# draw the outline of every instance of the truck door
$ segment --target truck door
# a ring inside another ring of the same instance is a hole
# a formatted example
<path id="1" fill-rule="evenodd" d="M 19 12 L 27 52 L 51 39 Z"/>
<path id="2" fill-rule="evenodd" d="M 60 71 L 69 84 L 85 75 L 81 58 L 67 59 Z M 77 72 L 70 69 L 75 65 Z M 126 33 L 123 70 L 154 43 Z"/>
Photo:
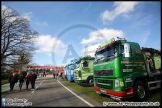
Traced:
<path id="1" fill-rule="evenodd" d="M 132 47 L 132 55 L 134 63 L 133 67 L 134 71 L 134 72 L 138 72 L 143 71 L 144 67 L 143 69 L 144 65 L 144 61 L 140 47 L 138 44 L 133 44 Z"/>
<path id="2" fill-rule="evenodd" d="M 130 87 L 132 84 L 131 73 L 132 75 L 133 69 L 133 65 L 134 57 L 132 55 L 132 45 L 128 43 L 125 43 L 121 45 L 122 56 L 121 63 L 121 71 L 123 72 L 123 76 L 125 84 L 125 87 Z"/>

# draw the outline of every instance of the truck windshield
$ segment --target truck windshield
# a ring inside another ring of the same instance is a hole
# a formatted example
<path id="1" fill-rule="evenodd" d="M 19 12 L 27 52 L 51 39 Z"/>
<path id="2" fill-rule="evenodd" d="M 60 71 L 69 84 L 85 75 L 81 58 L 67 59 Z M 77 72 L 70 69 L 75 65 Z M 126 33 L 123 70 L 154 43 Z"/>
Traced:
<path id="1" fill-rule="evenodd" d="M 76 66 L 74 67 L 79 68 L 80 66 L 80 62 L 75 64 Z"/>
<path id="2" fill-rule="evenodd" d="M 96 52 L 95 57 L 95 61 L 98 62 L 96 61 L 101 61 L 107 59 L 107 58 L 117 56 L 117 48 L 115 47 L 110 47 L 112 48 L 109 47 L 107 48 L 106 48 L 100 51 Z"/>
<path id="3" fill-rule="evenodd" d="M 86 61 L 83 62 L 83 67 L 88 67 L 88 62 Z"/>
<path id="4" fill-rule="evenodd" d="M 74 70 L 76 67 L 74 66 L 76 65 L 75 64 L 71 65 L 72 68 L 70 69 Z"/>

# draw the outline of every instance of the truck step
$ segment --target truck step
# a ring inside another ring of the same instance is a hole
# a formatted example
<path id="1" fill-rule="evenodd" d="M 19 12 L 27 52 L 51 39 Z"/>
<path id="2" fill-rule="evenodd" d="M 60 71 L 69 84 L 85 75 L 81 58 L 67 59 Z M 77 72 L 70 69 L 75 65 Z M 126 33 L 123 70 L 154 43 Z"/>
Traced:
<path id="1" fill-rule="evenodd" d="M 158 81 L 154 81 L 148 82 L 148 84 L 149 90 L 158 89 L 156 88 L 161 88 L 161 81 L 159 79 Z"/>

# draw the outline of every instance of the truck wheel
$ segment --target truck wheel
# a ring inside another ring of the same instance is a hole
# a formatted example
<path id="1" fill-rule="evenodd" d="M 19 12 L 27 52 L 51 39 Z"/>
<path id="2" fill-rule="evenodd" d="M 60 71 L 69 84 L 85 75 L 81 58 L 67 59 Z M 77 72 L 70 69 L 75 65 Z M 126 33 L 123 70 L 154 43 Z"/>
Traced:
<path id="1" fill-rule="evenodd" d="M 89 85 L 92 86 L 94 85 L 94 82 L 93 77 L 90 77 L 88 80 Z"/>
<path id="2" fill-rule="evenodd" d="M 135 84 L 134 89 L 134 96 L 136 101 L 141 101 L 139 102 L 144 101 L 146 100 L 148 96 L 148 92 L 146 88 L 146 87 L 143 82 L 139 81 L 138 80 Z"/>

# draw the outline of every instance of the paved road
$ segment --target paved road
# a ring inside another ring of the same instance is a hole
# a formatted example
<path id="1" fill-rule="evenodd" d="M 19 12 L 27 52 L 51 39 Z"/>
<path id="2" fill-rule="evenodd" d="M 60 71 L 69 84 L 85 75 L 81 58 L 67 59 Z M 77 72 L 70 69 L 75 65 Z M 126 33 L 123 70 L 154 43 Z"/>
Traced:
<path id="1" fill-rule="evenodd" d="M 19 98 L 19 101 L 23 99 L 26 99 L 28 104 L 32 104 L 32 106 L 37 107 L 71 107 L 69 106 L 75 107 L 73 106 L 80 107 L 89 107 L 102 106 L 101 104 L 89 98 L 83 94 L 76 91 L 68 87 L 64 86 L 61 82 L 62 81 L 57 81 L 54 79 L 53 79 L 52 75 L 47 75 L 47 77 L 45 77 L 41 78 L 36 81 L 36 90 L 34 91 L 26 91 L 25 88 L 25 83 L 23 86 L 22 91 L 19 91 L 19 87 L 17 85 L 14 89 L 13 92 L 8 90 L 7 90 L 3 92 L 2 91 L 1 89 L 1 97 L 7 99 L 7 101 L 12 100 L 18 100 Z M 29 85 L 29 89 L 30 87 L 32 85 Z"/>

